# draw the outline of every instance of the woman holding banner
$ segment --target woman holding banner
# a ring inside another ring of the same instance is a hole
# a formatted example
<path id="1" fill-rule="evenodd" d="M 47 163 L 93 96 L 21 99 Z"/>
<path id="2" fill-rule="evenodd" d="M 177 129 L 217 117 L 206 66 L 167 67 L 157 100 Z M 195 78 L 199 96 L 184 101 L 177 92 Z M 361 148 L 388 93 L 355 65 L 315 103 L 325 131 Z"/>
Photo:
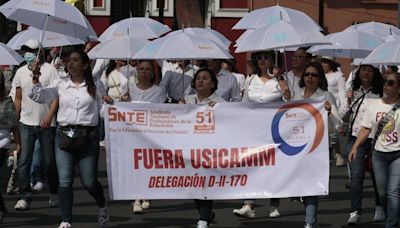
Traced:
<path id="1" fill-rule="evenodd" d="M 166 100 L 166 95 L 163 89 L 154 83 L 155 79 L 154 74 L 154 66 L 152 61 L 144 60 L 140 61 L 137 67 L 138 77 L 137 84 L 135 78 L 131 77 L 129 80 L 128 87 L 129 92 L 123 97 L 132 102 L 145 103 L 162 103 Z M 144 200 L 136 199 L 132 204 L 132 212 L 136 214 L 143 213 L 143 209 L 148 209 L 150 206 L 150 200 Z"/>
<path id="2" fill-rule="evenodd" d="M 32 65 L 32 80 L 33 86 L 32 91 L 29 95 L 32 100 L 41 103 L 47 103 L 54 99 L 59 98 L 59 107 L 57 117 L 58 124 L 55 141 L 55 147 L 57 166 L 59 177 L 59 194 L 61 214 L 61 222 L 58 228 L 70 228 L 72 220 L 73 192 L 72 186 L 74 178 L 75 169 L 75 165 L 79 166 L 81 181 L 85 188 L 96 201 L 98 208 L 98 223 L 101 228 L 109 222 L 109 212 L 106 206 L 106 201 L 102 187 L 97 178 L 99 151 L 98 121 L 101 104 L 101 96 L 91 74 L 89 58 L 83 51 L 73 51 L 70 55 L 70 60 L 68 64 L 68 72 L 70 77 L 67 77 L 50 86 L 43 88 L 39 80 L 40 74 L 39 67 L 36 63 Z"/>
<path id="3" fill-rule="evenodd" d="M 328 128 L 329 132 L 336 131 L 340 121 L 338 115 L 337 109 L 334 96 L 328 91 L 328 84 L 322 67 L 318 62 L 313 62 L 306 65 L 305 69 L 299 82 L 300 91 L 294 96 L 293 100 L 300 100 L 315 99 L 325 101 L 324 106 L 328 113 L 328 121 L 329 123 Z M 314 228 L 318 226 L 316 217 L 317 213 L 318 201 L 318 196 L 308 196 L 302 198 L 305 206 L 306 215 L 305 216 L 305 228 Z"/>
<path id="4" fill-rule="evenodd" d="M 218 87 L 218 81 L 216 76 L 210 69 L 202 68 L 197 71 L 193 78 L 191 86 L 196 90 L 196 94 L 189 95 L 185 96 L 184 100 L 179 102 L 182 104 L 193 104 L 214 106 L 217 103 L 222 103 L 226 102 L 223 98 L 219 97 L 215 92 Z M 197 223 L 197 228 L 208 228 L 209 223 L 213 220 L 215 215 L 212 211 L 213 200 L 205 200 L 195 199 L 196 206 L 199 212 L 200 216 L 199 220 Z"/>
<path id="5" fill-rule="evenodd" d="M 276 57 L 274 51 L 266 51 L 264 52 L 256 52 L 251 54 L 251 64 L 253 67 L 254 71 L 253 75 L 247 77 L 244 90 L 242 102 L 256 102 L 260 103 L 281 101 L 290 99 L 290 92 L 286 82 L 280 74 L 278 68 L 279 67 L 274 66 L 279 64 L 275 62 Z M 243 206 L 239 209 L 234 209 L 232 214 L 248 218 L 255 218 L 255 211 L 253 206 L 255 202 L 252 198 L 244 201 Z M 280 200 L 276 198 L 271 200 L 270 204 L 269 217 L 272 218 L 276 218 L 280 216 L 279 208 Z"/>

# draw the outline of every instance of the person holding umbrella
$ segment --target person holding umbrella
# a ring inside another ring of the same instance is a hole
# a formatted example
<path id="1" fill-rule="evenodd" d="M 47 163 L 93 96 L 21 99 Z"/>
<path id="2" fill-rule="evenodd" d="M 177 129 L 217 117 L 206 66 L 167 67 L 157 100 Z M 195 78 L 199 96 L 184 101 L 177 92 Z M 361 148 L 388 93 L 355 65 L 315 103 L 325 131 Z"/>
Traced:
<path id="1" fill-rule="evenodd" d="M 18 161 L 18 176 L 17 181 L 20 192 L 19 198 L 14 207 L 17 210 L 29 210 L 32 199 L 32 190 L 30 184 L 30 172 L 35 142 L 38 139 L 40 143 L 41 151 L 45 160 L 47 171 L 47 177 L 50 194 L 49 204 L 55 207 L 58 203 L 58 178 L 54 148 L 55 125 L 54 116 L 58 107 L 58 101 L 54 99 L 51 103 L 45 104 L 39 104 L 31 100 L 28 95 L 31 91 L 32 87 L 31 81 L 32 69 L 33 63 L 40 64 L 40 71 L 36 72 L 41 75 L 40 81 L 43 86 L 47 86 L 59 79 L 56 68 L 51 64 L 44 62 L 43 58 L 37 55 L 41 46 L 38 40 L 30 39 L 22 47 L 24 54 L 24 58 L 27 64 L 19 68 L 16 73 L 14 79 L 13 84 L 16 88 L 15 97 L 16 110 L 19 118 L 20 126 L 22 151 Z"/>
<path id="2" fill-rule="evenodd" d="M 95 200 L 98 206 L 98 221 L 100 228 L 109 222 L 109 214 L 102 186 L 97 179 L 97 173 L 99 154 L 99 135 L 97 126 L 98 124 L 102 96 L 98 93 L 99 91 L 91 74 L 89 58 L 85 52 L 80 50 L 71 52 L 68 67 L 68 72 L 70 77 L 62 79 L 48 86 L 44 87 L 39 80 L 43 76 L 39 73 L 40 68 L 37 64 L 33 64 L 32 69 L 32 80 L 33 87 L 30 92 L 29 97 L 36 102 L 41 103 L 47 103 L 54 99 L 59 100 L 60 107 L 57 114 L 58 127 L 56 132 L 55 145 L 58 172 L 60 177 L 59 188 L 61 216 L 61 222 L 58 228 L 70 228 L 72 220 L 73 192 L 72 186 L 74 177 L 75 165 L 78 165 L 82 184 Z"/>

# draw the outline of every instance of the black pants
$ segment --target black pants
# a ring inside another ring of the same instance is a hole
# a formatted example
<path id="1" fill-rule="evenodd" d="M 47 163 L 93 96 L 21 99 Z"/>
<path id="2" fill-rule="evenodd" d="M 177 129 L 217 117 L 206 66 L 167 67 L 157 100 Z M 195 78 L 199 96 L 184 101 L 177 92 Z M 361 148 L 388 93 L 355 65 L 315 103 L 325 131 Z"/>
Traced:
<path id="1" fill-rule="evenodd" d="M 8 152 L 7 154 L 8 150 L 7 149 L 1 148 L 0 149 L 0 168 L 2 167 L 5 162 L 7 158 Z M 0 193 L 0 211 L 4 211 L 6 210 L 4 200 L 1 194 L 1 190 Z"/>
<path id="2" fill-rule="evenodd" d="M 212 200 L 200 200 L 196 199 L 194 200 L 198 211 L 199 211 L 199 220 L 207 221 L 209 223 L 211 219 L 213 202 Z"/>

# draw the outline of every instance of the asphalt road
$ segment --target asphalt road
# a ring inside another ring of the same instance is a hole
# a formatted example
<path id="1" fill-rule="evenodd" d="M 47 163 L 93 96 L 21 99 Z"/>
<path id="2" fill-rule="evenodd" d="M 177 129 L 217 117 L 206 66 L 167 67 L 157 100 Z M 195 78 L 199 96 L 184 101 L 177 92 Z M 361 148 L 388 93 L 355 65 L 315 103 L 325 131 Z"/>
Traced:
<path id="1" fill-rule="evenodd" d="M 195 227 L 198 215 L 192 200 L 157 200 L 151 202 L 151 207 L 140 215 L 132 214 L 129 201 L 109 201 L 108 205 L 111 215 L 111 221 L 107 227 L 147 227 L 151 228 L 160 227 L 166 228 L 173 227 Z M 256 207 L 256 218 L 252 219 L 239 218 L 232 214 L 232 208 L 240 208 L 242 200 L 215 201 L 214 206 L 216 218 L 210 227 L 219 228 L 236 227 L 245 228 L 250 227 L 259 228 L 263 227 L 274 228 L 298 228 L 304 226 L 304 206 L 299 202 L 294 202 L 287 199 L 282 199 L 280 208 L 281 218 L 267 218 L 268 200 L 258 200 Z M 3 167 L 0 171 L 0 188 L 10 212 L 0 227 L 57 227 L 59 222 L 59 208 L 50 208 L 47 202 L 49 196 L 46 192 L 34 194 L 31 210 L 17 213 L 13 208 L 18 196 L 12 196 L 5 195 L 5 182 L 10 170 Z M 346 227 L 350 205 L 349 192 L 345 187 L 347 172 L 345 167 L 331 167 L 330 195 L 320 199 L 318 215 L 319 227 Z M 94 201 L 81 185 L 79 178 L 75 179 L 74 188 L 73 227 L 97 227 L 97 208 Z M 372 185 L 368 175 L 368 179 L 364 182 L 365 190 L 363 206 L 362 224 L 357 227 L 384 227 L 382 223 L 373 223 L 374 201 Z M 99 174 L 100 180 L 108 196 L 105 161 L 105 154 L 102 150 L 100 159 Z"/>

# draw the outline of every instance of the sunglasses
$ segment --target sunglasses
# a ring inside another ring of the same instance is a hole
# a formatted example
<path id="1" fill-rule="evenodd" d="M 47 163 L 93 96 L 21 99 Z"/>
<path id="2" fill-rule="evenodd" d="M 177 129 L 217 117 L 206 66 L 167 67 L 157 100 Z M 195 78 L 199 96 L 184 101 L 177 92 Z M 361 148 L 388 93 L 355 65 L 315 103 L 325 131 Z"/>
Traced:
<path id="1" fill-rule="evenodd" d="M 314 78 L 316 78 L 320 76 L 316 73 L 309 72 L 305 72 L 304 75 L 304 77 L 309 77 L 310 76 Z"/>
<path id="2" fill-rule="evenodd" d="M 396 83 L 396 81 L 394 80 L 384 80 L 384 85 L 390 86 L 394 86 Z"/>
<path id="3" fill-rule="evenodd" d="M 259 61 L 264 59 L 265 60 L 272 59 L 272 56 L 270 55 L 257 55 L 256 57 L 256 61 L 257 59 Z"/>

